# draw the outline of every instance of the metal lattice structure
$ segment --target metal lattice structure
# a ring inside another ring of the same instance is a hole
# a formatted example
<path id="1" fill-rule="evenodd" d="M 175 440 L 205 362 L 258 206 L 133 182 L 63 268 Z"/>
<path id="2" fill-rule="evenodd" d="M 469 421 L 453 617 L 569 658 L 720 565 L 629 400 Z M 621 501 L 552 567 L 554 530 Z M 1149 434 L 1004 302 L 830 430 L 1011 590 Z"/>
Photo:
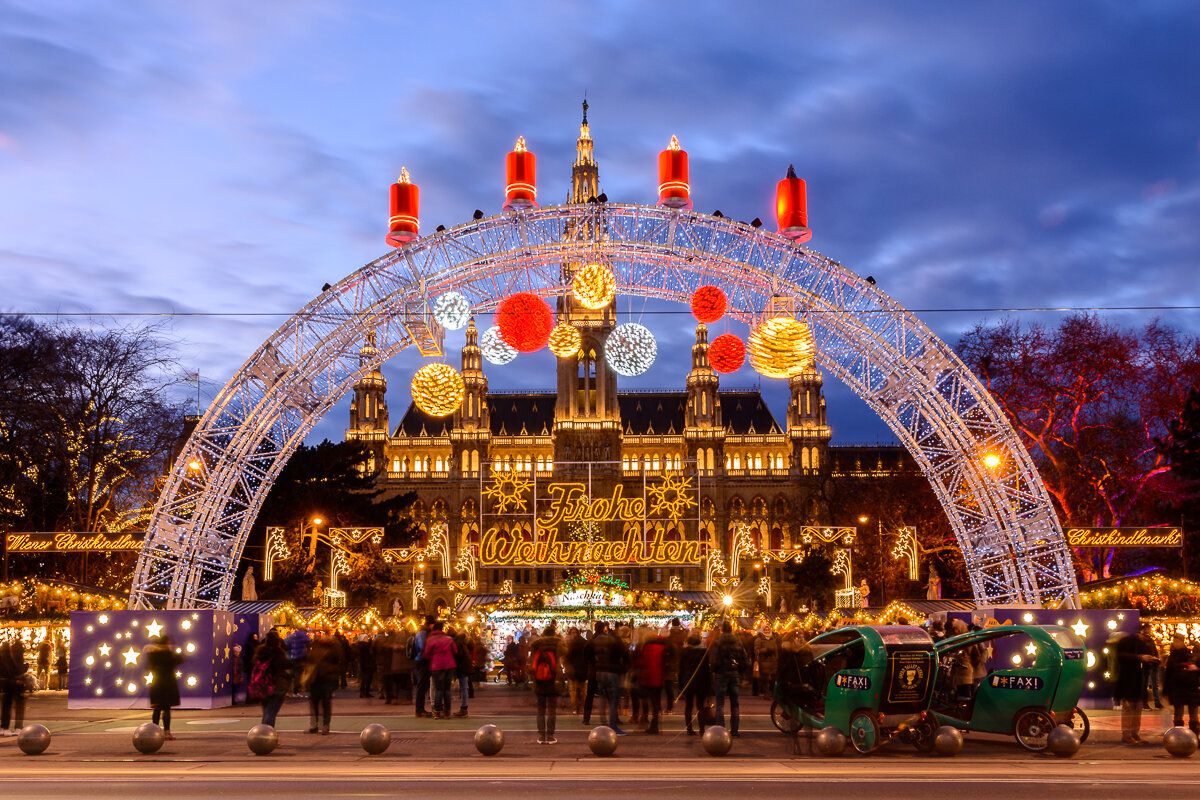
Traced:
<path id="1" fill-rule="evenodd" d="M 426 237 L 371 262 L 313 300 L 272 334 L 218 394 L 183 450 L 155 509 L 133 581 L 131 607 L 223 607 L 228 604 L 238 562 L 258 509 L 278 472 L 312 427 L 364 374 L 411 345 L 424 354 L 440 350 L 443 333 L 430 314 L 430 302 L 452 288 L 467 296 L 475 313 L 491 311 L 505 295 L 525 291 L 551 298 L 571 290 L 561 282 L 561 263 L 603 260 L 616 272 L 621 294 L 685 302 L 701 284 L 718 284 L 728 293 L 732 317 L 752 324 L 771 308 L 790 305 L 813 332 L 819 365 L 853 389 L 891 427 L 930 481 L 952 525 L 967 566 L 976 600 L 983 603 L 1077 602 L 1077 590 L 1066 544 L 1049 498 L 1026 450 L 988 393 L 946 344 L 896 301 L 840 264 L 777 234 L 723 218 L 649 206 L 593 203 L 532 209 L 481 219 Z M 360 345 L 373 332 L 378 347 L 372 360 L 360 361 Z M 984 454 L 999 456 L 996 466 L 985 465 Z"/>

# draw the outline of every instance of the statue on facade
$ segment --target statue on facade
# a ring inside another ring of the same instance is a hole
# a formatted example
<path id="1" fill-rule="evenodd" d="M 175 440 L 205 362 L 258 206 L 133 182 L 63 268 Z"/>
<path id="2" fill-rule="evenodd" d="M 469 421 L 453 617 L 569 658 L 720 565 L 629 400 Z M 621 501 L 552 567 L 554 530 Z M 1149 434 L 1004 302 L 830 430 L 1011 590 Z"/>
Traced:
<path id="1" fill-rule="evenodd" d="M 397 617 L 401 616 L 403 612 L 401 600 L 397 596 L 393 601 L 391 611 L 392 617 Z"/>
<path id="2" fill-rule="evenodd" d="M 858 588 L 860 599 L 859 603 L 861 608 L 868 608 L 870 604 L 870 588 L 866 579 L 863 579 Z"/>
<path id="3" fill-rule="evenodd" d="M 937 572 L 936 568 L 931 564 L 929 572 L 926 590 L 926 600 L 940 600 L 942 594 L 940 577 Z"/>
<path id="4" fill-rule="evenodd" d="M 256 585 L 253 566 L 250 566 L 243 578 L 242 584 L 241 597 L 242 601 L 257 601 Z"/>
<path id="5" fill-rule="evenodd" d="M 782 614 L 787 614 L 788 610 L 787 602 L 785 597 L 781 596 L 778 607 L 778 612 Z"/>

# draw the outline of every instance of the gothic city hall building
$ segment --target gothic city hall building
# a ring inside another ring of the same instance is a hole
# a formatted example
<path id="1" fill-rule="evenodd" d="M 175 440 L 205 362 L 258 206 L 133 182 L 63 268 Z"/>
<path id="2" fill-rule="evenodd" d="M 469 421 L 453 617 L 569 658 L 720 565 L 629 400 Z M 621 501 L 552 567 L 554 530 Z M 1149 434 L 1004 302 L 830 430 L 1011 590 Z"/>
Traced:
<path id="1" fill-rule="evenodd" d="M 556 318 L 580 331 L 579 352 L 559 359 L 553 392 L 490 392 L 480 331 L 471 319 L 460 355 L 466 398 L 451 416 L 434 418 L 411 403 L 394 429 L 389 421 L 385 377 L 375 368 L 354 386 L 347 437 L 370 447 L 370 467 L 388 493 L 416 493 L 412 516 L 421 533 L 425 556 L 411 561 L 413 611 L 455 605 L 456 595 L 518 593 L 548 590 L 580 572 L 612 576 L 634 589 L 670 592 L 720 591 L 736 582 L 754 582 L 760 603 L 795 608 L 781 572 L 790 554 L 832 532 L 828 498 L 839 475 L 896 470 L 907 457 L 895 447 L 831 447 L 821 373 L 815 369 L 792 377 L 784 420 L 776 418 L 757 389 L 722 390 L 708 357 L 709 331 L 698 323 L 681 391 L 623 391 L 605 357 L 604 342 L 617 323 L 616 297 L 598 309 L 586 308 L 570 293 L 557 297 Z M 568 203 L 596 202 L 601 195 L 585 103 Z M 562 281 L 567 286 L 582 263 L 562 263 Z M 373 342 L 362 348 L 364 361 L 372 355 Z"/>

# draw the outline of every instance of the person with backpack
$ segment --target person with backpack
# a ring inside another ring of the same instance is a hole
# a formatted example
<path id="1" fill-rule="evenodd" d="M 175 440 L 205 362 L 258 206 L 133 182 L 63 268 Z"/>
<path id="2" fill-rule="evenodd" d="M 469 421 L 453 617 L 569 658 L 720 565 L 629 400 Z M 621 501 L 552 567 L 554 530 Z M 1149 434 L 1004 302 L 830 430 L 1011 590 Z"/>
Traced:
<path id="1" fill-rule="evenodd" d="M 712 650 L 712 669 L 714 681 L 717 725 L 725 727 L 724 708 L 724 700 L 728 695 L 730 703 L 730 720 L 729 731 L 732 737 L 739 737 L 739 686 L 742 674 L 748 662 L 745 649 L 737 637 L 733 634 L 731 622 L 727 619 L 722 622 L 720 635 L 717 639 Z"/>
<path id="2" fill-rule="evenodd" d="M 287 656 L 282 640 L 276 628 L 272 628 L 265 636 L 255 652 L 248 691 L 248 700 L 261 702 L 263 707 L 262 724 L 275 726 L 277 717 L 292 683 L 292 665 Z"/>
<path id="3" fill-rule="evenodd" d="M 152 722 L 157 725 L 161 720 L 165 739 L 174 739 L 171 729 L 171 710 L 173 706 L 179 705 L 181 700 L 176 671 L 183 658 L 170 647 L 169 637 L 160 634 L 143 652 L 143 665 L 151 677 L 149 684 L 149 701 L 153 710 Z"/>
<path id="4" fill-rule="evenodd" d="M 456 653 L 457 649 L 452 638 L 444 632 L 444 622 L 435 620 L 425 641 L 422 653 L 430 675 L 434 691 L 432 715 L 434 719 L 448 719 L 450 715 L 450 687 L 457 668 Z"/>
<path id="5" fill-rule="evenodd" d="M 556 633 L 554 626 L 550 625 L 544 629 L 541 636 L 533 641 L 530 647 L 530 657 L 534 691 L 537 699 L 538 744 L 556 744 L 557 740 L 554 735 L 556 724 L 557 701 L 560 682 L 564 674 L 563 666 L 566 650 L 562 639 Z"/>
<path id="6" fill-rule="evenodd" d="M 406 646 L 406 652 L 413 663 L 414 703 L 414 716 L 419 717 L 431 717 L 436 716 L 425 708 L 426 700 L 429 695 L 431 683 L 431 670 L 426 648 L 428 636 L 437 619 L 431 615 L 426 615 L 424 626 L 411 637 Z"/>

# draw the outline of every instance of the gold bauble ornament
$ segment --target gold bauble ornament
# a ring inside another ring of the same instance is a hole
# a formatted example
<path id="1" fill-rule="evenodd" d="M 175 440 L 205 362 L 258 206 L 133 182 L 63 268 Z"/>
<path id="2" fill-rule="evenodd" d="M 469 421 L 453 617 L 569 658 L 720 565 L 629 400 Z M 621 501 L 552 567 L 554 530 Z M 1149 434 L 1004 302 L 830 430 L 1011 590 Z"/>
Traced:
<path id="1" fill-rule="evenodd" d="M 769 378 L 786 378 L 814 368 L 815 346 L 811 331 L 807 325 L 789 317 L 775 317 L 764 321 L 751 332 L 747 347 L 750 363 L 757 372 Z"/>
<path id="2" fill-rule="evenodd" d="M 586 308 L 592 310 L 599 310 L 609 304 L 615 295 L 617 284 L 616 279 L 611 269 L 602 264 L 590 264 L 577 271 L 572 282 L 572 289 L 576 301 Z"/>
<path id="3" fill-rule="evenodd" d="M 458 371 L 446 364 L 432 363 L 421 367 L 414 375 L 411 385 L 412 399 L 419 409 L 433 417 L 443 417 L 452 413 L 460 407 L 465 396 L 465 385 Z"/>
<path id="4" fill-rule="evenodd" d="M 582 343 L 580 331 L 569 323 L 563 322 L 555 326 L 549 337 L 549 348 L 557 357 L 566 358 L 574 356 L 579 352 Z"/>

